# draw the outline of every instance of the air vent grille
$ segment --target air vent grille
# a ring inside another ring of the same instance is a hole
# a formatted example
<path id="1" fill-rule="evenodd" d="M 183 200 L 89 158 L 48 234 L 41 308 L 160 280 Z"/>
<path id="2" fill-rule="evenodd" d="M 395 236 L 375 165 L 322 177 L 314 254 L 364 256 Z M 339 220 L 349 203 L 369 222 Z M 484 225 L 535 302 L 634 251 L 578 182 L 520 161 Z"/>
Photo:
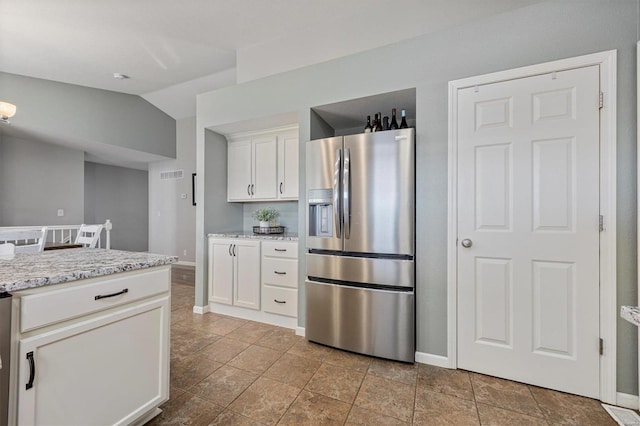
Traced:
<path id="1" fill-rule="evenodd" d="M 173 171 L 166 171 L 160 172 L 160 179 L 163 180 L 169 180 L 182 179 L 184 174 L 184 170 L 175 170 Z"/>

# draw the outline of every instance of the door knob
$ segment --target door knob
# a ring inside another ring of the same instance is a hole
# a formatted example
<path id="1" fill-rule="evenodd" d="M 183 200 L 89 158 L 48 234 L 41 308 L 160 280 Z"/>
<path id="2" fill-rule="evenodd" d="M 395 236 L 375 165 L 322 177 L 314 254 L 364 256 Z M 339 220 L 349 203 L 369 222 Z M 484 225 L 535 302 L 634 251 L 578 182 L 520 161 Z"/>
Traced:
<path id="1" fill-rule="evenodd" d="M 463 239 L 461 243 L 461 244 L 464 248 L 468 248 L 472 246 L 472 240 L 468 239 Z"/>

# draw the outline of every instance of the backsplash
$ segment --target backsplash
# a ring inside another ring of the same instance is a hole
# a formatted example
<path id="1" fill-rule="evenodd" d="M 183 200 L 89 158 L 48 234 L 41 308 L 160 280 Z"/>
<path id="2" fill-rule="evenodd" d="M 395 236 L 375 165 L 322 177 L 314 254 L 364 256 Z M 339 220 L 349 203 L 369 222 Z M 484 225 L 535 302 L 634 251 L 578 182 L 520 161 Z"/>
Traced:
<path id="1" fill-rule="evenodd" d="M 257 226 L 258 222 L 252 217 L 253 212 L 261 208 L 265 208 L 270 207 L 276 209 L 280 214 L 277 219 L 277 224 L 286 227 L 286 232 L 293 233 L 298 233 L 298 201 L 289 201 L 287 202 L 275 202 L 253 203 L 244 203 L 243 210 L 243 231 L 247 232 L 251 232 L 253 226 Z"/>

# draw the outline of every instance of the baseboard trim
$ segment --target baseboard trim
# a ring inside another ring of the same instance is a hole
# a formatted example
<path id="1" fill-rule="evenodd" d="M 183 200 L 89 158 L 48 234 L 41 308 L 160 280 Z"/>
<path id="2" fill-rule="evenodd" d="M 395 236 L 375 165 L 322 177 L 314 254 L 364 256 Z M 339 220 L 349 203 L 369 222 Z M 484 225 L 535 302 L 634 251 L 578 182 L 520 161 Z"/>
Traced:
<path id="1" fill-rule="evenodd" d="M 194 306 L 193 308 L 193 312 L 197 314 L 204 314 L 208 312 L 209 312 L 209 306 L 207 305 L 203 306 Z"/>
<path id="2" fill-rule="evenodd" d="M 624 393 L 617 392 L 616 397 L 616 405 L 622 407 L 631 409 L 636 410 L 639 408 L 639 401 L 640 401 L 638 396 Z"/>
<path id="3" fill-rule="evenodd" d="M 180 266 L 184 266 L 195 267 L 196 265 L 196 263 L 195 262 L 183 261 L 179 261 L 174 264 Z"/>
<path id="4" fill-rule="evenodd" d="M 299 336 L 305 337 L 305 328 L 303 327 L 298 327 L 300 326 L 296 327 L 295 334 Z"/>
<path id="5" fill-rule="evenodd" d="M 445 356 L 436 355 L 427 353 L 419 352 L 415 352 L 415 359 L 417 363 L 426 364 L 444 368 L 451 368 L 449 364 L 449 358 Z"/>
<path id="6" fill-rule="evenodd" d="M 265 323 L 295 330 L 297 327 L 297 318 L 279 315 L 257 310 L 221 304 L 214 302 L 209 302 L 209 312 L 236 317 L 239 318 Z"/>

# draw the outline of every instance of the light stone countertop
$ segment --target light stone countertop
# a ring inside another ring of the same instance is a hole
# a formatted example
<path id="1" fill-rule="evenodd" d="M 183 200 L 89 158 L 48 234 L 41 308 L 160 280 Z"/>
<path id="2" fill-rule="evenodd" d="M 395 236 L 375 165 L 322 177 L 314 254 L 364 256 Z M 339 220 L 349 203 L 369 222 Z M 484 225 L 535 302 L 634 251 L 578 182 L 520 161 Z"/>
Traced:
<path id="1" fill-rule="evenodd" d="M 633 324 L 640 327 L 640 307 L 636 306 L 621 306 L 620 316 L 624 319 Z"/>
<path id="2" fill-rule="evenodd" d="M 207 236 L 217 238 L 228 238 L 251 239 L 271 240 L 292 241 L 298 241 L 298 233 L 268 234 L 256 234 L 252 232 L 238 231 L 239 232 L 215 233 L 209 233 Z"/>
<path id="3" fill-rule="evenodd" d="M 90 278 L 170 264 L 178 260 L 177 256 L 172 256 L 115 250 L 80 248 L 76 249 L 53 250 L 40 253 L 29 253 L 0 256 L 0 292 L 21 290 Z"/>

